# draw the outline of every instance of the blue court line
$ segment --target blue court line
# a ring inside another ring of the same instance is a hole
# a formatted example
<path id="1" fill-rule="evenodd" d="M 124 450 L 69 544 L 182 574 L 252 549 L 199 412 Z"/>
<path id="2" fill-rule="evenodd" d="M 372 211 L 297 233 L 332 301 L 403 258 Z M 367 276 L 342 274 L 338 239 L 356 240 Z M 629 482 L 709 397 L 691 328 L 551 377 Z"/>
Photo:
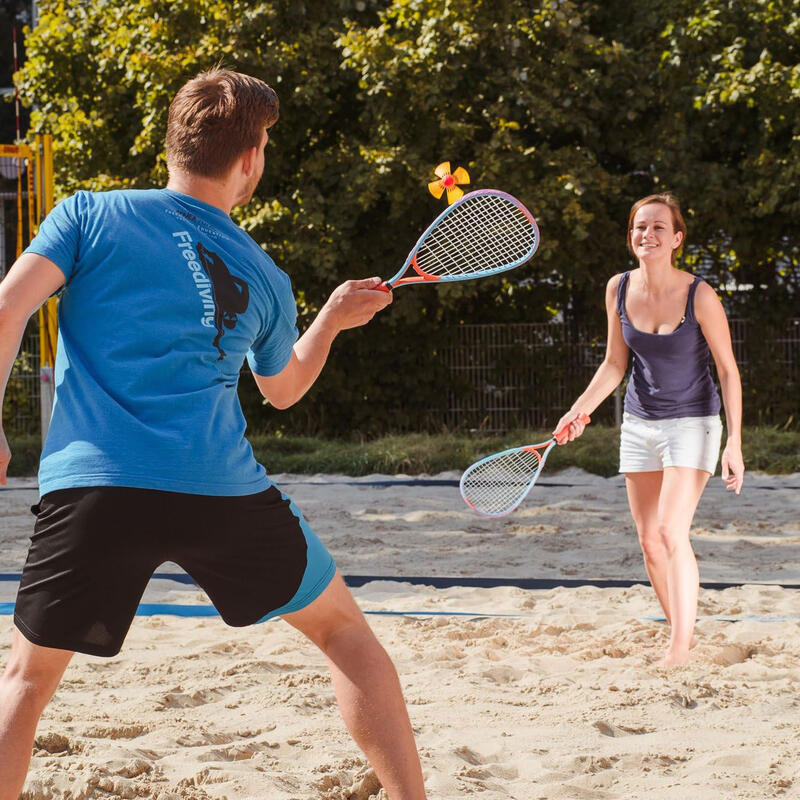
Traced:
<path id="1" fill-rule="evenodd" d="M 592 586 L 598 588 L 628 588 L 639 585 L 649 586 L 649 582 L 645 580 L 599 579 L 519 578 L 484 578 L 425 576 L 348 575 L 343 578 L 349 587 L 359 587 L 373 581 L 387 581 L 429 586 L 436 588 L 451 588 L 455 587 L 480 588 L 512 587 L 526 589 L 546 590 L 558 588 L 575 588 L 585 586 Z M 702 582 L 701 587 L 705 589 L 720 590 L 748 585 L 789 589 L 800 589 L 800 584 L 761 583 L 746 581 L 741 583 L 717 582 Z M 154 573 L 152 579 L 169 580 L 188 585 L 196 585 L 192 577 L 184 573 Z M 0 581 L 19 582 L 21 573 L 0 573 Z"/>
<path id="2" fill-rule="evenodd" d="M 218 617 L 219 613 L 213 605 L 151 604 L 144 603 L 138 606 L 136 616 L 167 615 L 185 617 Z M 477 612 L 445 611 L 425 611 L 419 610 L 403 611 L 375 610 L 362 613 L 373 615 L 402 616 L 436 616 L 481 617 L 528 618 L 533 615 L 505 614 Z M 0 604 L 0 617 L 14 614 L 14 603 L 4 602 Z"/>

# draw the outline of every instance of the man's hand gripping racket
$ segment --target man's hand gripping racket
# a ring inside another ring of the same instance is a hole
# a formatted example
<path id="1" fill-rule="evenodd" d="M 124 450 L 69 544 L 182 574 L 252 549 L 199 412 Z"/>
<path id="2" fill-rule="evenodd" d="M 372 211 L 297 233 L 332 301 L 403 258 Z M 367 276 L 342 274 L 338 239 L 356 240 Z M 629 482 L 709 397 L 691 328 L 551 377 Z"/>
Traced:
<path id="1" fill-rule="evenodd" d="M 463 196 L 440 214 L 422 235 L 397 274 L 376 288 L 388 292 L 397 286 L 420 283 L 458 281 L 488 276 L 512 269 L 526 262 L 532 257 L 539 245 L 539 230 L 534 218 L 520 201 L 508 194 L 494 190 L 478 190 Z"/>
<path id="2" fill-rule="evenodd" d="M 460 481 L 460 491 L 465 502 L 479 514 L 494 517 L 504 516 L 516 509 L 537 481 L 550 450 L 557 444 L 565 443 L 568 439 L 570 423 L 566 423 L 548 440 L 540 443 L 510 449 L 488 456 L 471 465 L 463 474 Z M 578 420 L 585 425 L 590 423 L 590 416 L 581 413 Z"/>

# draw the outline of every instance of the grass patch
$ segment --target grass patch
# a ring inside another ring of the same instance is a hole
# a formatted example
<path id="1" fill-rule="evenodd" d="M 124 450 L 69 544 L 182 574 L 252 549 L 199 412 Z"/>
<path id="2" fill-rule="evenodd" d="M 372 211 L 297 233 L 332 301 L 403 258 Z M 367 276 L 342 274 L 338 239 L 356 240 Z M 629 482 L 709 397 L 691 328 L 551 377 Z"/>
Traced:
<path id="1" fill-rule="evenodd" d="M 511 447 L 543 441 L 549 438 L 550 431 L 518 430 L 500 437 L 472 434 L 406 435 L 385 437 L 365 442 L 320 440 L 311 438 L 256 435 L 250 437 L 256 456 L 270 472 L 286 472 L 302 474 L 335 473 L 357 476 L 378 473 L 432 474 L 452 470 L 462 471 L 480 457 Z M 552 473 L 570 466 L 607 477 L 618 474 L 619 430 L 613 427 L 591 425 L 578 440 L 550 452 L 546 469 Z M 744 460 L 747 469 L 776 474 L 800 473 L 800 432 L 761 427 L 744 429 Z"/>
<path id="2" fill-rule="evenodd" d="M 376 473 L 417 475 L 464 469 L 479 458 L 504 449 L 545 440 L 551 435 L 549 431 L 518 430 L 500 437 L 473 434 L 405 435 L 388 436 L 370 441 L 322 440 L 310 437 L 253 434 L 250 438 L 257 459 L 272 473 L 280 472 L 301 474 L 330 473 L 360 476 Z M 592 473 L 608 477 L 618 473 L 619 434 L 617 428 L 594 425 L 588 427 L 582 437 L 566 446 L 554 449 L 548 458 L 547 471 L 553 473 L 568 467 L 578 467 Z M 747 469 L 776 474 L 800 473 L 800 432 L 764 427 L 744 429 L 744 456 Z M 34 476 L 38 465 L 40 442 L 38 437 L 24 437 L 10 441 L 13 456 L 9 471 L 10 476 Z"/>

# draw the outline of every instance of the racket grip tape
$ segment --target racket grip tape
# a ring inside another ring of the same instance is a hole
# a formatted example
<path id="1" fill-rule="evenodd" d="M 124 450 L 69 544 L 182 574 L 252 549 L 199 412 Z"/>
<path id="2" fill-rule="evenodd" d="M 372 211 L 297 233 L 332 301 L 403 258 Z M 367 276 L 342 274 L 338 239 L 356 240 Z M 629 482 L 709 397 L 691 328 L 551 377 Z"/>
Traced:
<path id="1" fill-rule="evenodd" d="M 555 432 L 554 437 L 557 443 L 561 444 L 565 433 L 572 421 L 568 423 L 559 430 Z M 587 425 L 592 421 L 589 415 L 582 413 L 580 413 L 576 419 L 581 421 L 585 425 Z"/>

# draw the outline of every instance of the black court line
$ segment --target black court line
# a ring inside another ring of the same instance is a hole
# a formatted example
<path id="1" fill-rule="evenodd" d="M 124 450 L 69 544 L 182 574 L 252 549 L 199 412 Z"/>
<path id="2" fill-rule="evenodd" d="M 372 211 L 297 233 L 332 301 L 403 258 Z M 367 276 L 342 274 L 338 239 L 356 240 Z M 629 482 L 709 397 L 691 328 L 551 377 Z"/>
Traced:
<path id="1" fill-rule="evenodd" d="M 440 487 L 459 487 L 460 481 L 452 479 L 402 479 L 398 480 L 368 481 L 328 481 L 320 482 L 298 481 L 280 481 L 275 485 L 286 486 L 294 485 L 315 486 L 346 485 L 346 486 L 387 488 L 394 487 Z M 565 483 L 557 482 L 537 481 L 536 485 L 540 487 L 563 488 L 583 488 L 587 489 L 598 488 L 595 484 Z M 800 490 L 800 486 L 756 486 L 746 485 L 745 490 L 779 490 L 783 489 Z M 0 492 L 32 491 L 38 490 L 38 486 L 29 486 L 25 487 L 0 487 Z M 621 484 L 614 488 L 625 489 L 625 485 Z"/>
<path id="2" fill-rule="evenodd" d="M 535 589 L 572 588 L 586 586 L 601 588 L 627 588 L 639 585 L 650 586 L 648 580 L 600 579 L 521 578 L 471 578 L 463 577 L 348 575 L 344 578 L 348 586 L 358 587 L 373 581 L 392 581 L 431 586 L 435 588 L 466 587 L 486 588 L 511 587 L 526 589 Z M 776 587 L 788 589 L 800 589 L 800 584 L 761 583 L 745 581 L 741 583 L 717 582 L 701 582 L 701 588 L 717 590 L 740 587 L 744 585 L 752 585 L 762 587 Z"/>
<path id="3" fill-rule="evenodd" d="M 429 586 L 436 588 L 452 588 L 456 587 L 479 588 L 513 587 L 522 589 L 543 590 L 589 586 L 600 588 L 628 588 L 639 585 L 650 586 L 648 580 L 602 579 L 517 578 L 482 578 L 430 576 L 345 575 L 344 580 L 349 587 L 360 587 L 370 582 L 381 581 L 398 582 Z M 795 590 L 800 589 L 800 584 L 765 583 L 747 581 L 739 583 L 723 582 L 700 582 L 703 589 L 720 590 L 751 585 L 761 587 L 774 587 Z M 196 585 L 194 580 L 186 573 L 153 573 L 152 579 L 168 580 L 188 585 Z M 19 581 L 21 576 L 19 573 L 0 573 L 0 581 Z"/>

